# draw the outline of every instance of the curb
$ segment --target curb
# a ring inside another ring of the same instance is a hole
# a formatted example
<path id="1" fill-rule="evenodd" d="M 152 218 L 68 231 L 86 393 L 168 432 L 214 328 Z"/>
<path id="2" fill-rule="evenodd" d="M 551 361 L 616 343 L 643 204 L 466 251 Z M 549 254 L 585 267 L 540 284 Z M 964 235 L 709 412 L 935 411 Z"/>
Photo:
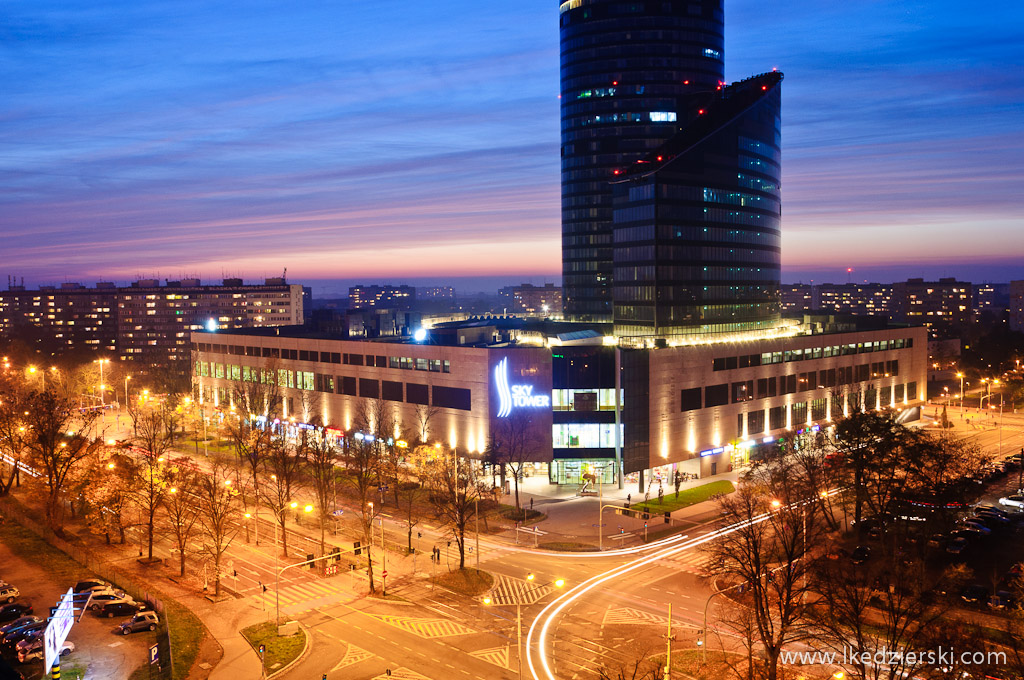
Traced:
<path id="1" fill-rule="evenodd" d="M 311 631 L 304 625 L 298 621 L 300 629 L 303 631 L 305 638 L 305 644 L 302 651 L 297 657 L 287 664 L 278 669 L 272 673 L 266 675 L 266 679 L 269 680 L 283 673 L 304 659 L 309 652 L 312 646 L 312 640 Z"/>

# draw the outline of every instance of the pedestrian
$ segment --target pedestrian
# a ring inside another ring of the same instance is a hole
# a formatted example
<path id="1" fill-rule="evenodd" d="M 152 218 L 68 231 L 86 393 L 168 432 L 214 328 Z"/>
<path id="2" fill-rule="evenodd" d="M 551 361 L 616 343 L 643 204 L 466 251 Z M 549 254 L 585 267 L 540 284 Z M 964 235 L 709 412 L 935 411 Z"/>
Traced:
<path id="1" fill-rule="evenodd" d="M 631 493 L 628 493 L 627 496 L 626 502 L 626 506 L 627 508 L 630 506 L 631 502 Z"/>

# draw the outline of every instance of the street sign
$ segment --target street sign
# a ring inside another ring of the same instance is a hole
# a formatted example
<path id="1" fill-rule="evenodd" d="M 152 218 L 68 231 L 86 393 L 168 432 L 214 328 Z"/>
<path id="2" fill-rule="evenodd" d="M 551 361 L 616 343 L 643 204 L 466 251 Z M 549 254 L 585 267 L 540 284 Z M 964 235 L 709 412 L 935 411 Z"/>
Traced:
<path id="1" fill-rule="evenodd" d="M 158 664 L 159 660 L 159 652 L 158 645 L 154 643 L 149 649 L 149 661 L 150 665 Z"/>
<path id="2" fill-rule="evenodd" d="M 383 577 L 386 578 L 388 574 L 388 573 L 385 569 L 382 574 Z"/>
<path id="3" fill-rule="evenodd" d="M 54 614 L 48 623 L 44 633 L 44 655 L 45 669 L 49 670 L 59 658 L 59 653 L 63 644 L 67 638 L 70 630 L 74 623 L 74 608 L 73 603 L 74 593 L 73 588 L 69 588 L 67 592 L 63 595 Z"/>

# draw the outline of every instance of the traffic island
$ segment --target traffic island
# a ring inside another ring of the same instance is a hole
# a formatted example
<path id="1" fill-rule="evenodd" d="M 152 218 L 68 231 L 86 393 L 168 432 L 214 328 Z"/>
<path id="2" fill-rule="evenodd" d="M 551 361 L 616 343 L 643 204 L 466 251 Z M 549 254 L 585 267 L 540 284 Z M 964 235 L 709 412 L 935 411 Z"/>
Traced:
<path id="1" fill-rule="evenodd" d="M 291 634 L 280 635 L 277 624 L 271 621 L 253 625 L 243 629 L 241 633 L 257 654 L 261 655 L 266 674 L 269 677 L 281 672 L 300 659 L 307 648 L 309 637 L 301 626 L 287 627 L 282 625 L 281 632 L 295 631 Z"/>
<path id="2" fill-rule="evenodd" d="M 472 568 L 463 569 L 441 574 L 431 578 L 430 582 L 457 593 L 471 597 L 476 597 L 487 592 L 492 588 L 494 581 L 493 576 L 488 572 Z"/>
<path id="3" fill-rule="evenodd" d="M 660 500 L 653 499 L 648 501 L 638 502 L 629 507 L 634 510 L 653 514 L 660 514 L 671 512 L 722 496 L 732 493 L 735 489 L 733 482 L 726 480 L 720 480 L 683 490 L 678 493 L 665 493 Z"/>

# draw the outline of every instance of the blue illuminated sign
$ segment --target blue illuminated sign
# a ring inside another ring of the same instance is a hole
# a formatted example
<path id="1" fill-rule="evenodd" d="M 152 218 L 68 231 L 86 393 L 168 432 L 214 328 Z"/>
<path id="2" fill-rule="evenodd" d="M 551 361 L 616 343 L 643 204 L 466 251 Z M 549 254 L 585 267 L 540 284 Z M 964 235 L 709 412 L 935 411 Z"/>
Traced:
<path id="1" fill-rule="evenodd" d="M 511 413 L 513 408 L 550 408 L 550 395 L 534 394 L 532 385 L 509 384 L 508 367 L 508 357 L 501 360 L 494 368 L 494 381 L 498 391 L 499 401 L 497 417 L 501 418 L 508 417 Z"/>

